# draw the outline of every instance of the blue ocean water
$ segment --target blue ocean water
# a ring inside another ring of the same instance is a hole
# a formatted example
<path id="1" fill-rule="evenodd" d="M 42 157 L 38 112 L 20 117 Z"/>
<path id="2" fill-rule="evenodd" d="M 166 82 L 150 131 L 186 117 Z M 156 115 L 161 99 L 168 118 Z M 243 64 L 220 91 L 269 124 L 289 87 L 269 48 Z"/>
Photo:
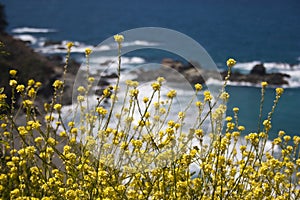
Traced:
<path id="1" fill-rule="evenodd" d="M 164 0 L 141 1 L 137 0 L 125 0 L 121 1 L 97 0 L 84 1 L 74 0 L 38 0 L 17 1 L 3 0 L 9 23 L 8 31 L 16 35 L 28 35 L 27 31 L 14 32 L 14 30 L 25 27 L 50 29 L 55 31 L 29 33 L 35 38 L 45 38 L 49 40 L 65 40 L 76 41 L 88 45 L 96 45 L 112 35 L 129 29 L 149 26 L 169 28 L 184 33 L 197 41 L 206 49 L 218 66 L 222 67 L 229 57 L 234 57 L 240 64 L 238 68 L 245 69 L 255 61 L 266 62 L 273 66 L 272 70 L 282 71 L 281 63 L 299 66 L 300 58 L 300 0 L 288 0 L 284 1 L 276 0 L 255 1 L 245 0 L 191 0 L 187 1 L 179 0 L 168 1 Z M 293 86 L 286 89 L 273 118 L 273 138 L 278 130 L 282 129 L 293 135 L 300 134 L 300 74 L 297 70 L 288 72 L 293 75 Z M 245 125 L 249 131 L 255 131 L 257 126 L 257 119 L 259 110 L 260 88 L 239 85 L 237 86 L 229 86 L 228 90 L 232 97 L 228 105 L 229 109 L 228 114 L 232 114 L 231 108 L 235 106 L 240 107 L 240 123 Z M 147 61 L 151 62 L 160 60 L 165 56 L 160 53 L 149 54 L 142 52 L 137 55 Z M 271 108 L 274 96 L 274 89 L 267 89 L 264 117 Z"/>

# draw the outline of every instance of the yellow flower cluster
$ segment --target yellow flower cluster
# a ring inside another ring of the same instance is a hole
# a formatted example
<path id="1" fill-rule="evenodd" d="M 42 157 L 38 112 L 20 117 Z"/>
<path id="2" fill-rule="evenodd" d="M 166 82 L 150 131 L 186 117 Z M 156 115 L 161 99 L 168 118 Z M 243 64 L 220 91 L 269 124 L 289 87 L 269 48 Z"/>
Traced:
<path id="1" fill-rule="evenodd" d="M 124 41 L 124 36 L 122 35 L 117 34 L 115 35 L 114 36 L 114 40 L 118 43 L 120 44 L 121 43 Z"/>
<path id="2" fill-rule="evenodd" d="M 167 97 L 171 99 L 175 97 L 176 97 L 177 92 L 175 90 L 171 90 L 167 93 Z"/>
<path id="3" fill-rule="evenodd" d="M 85 51 L 86 56 L 89 56 L 92 52 L 93 51 L 89 48 L 86 48 Z"/>
<path id="4" fill-rule="evenodd" d="M 218 105 L 211 102 L 213 98 L 209 90 L 203 92 L 204 100 L 196 100 L 203 85 L 196 84 L 194 98 L 174 117 L 173 99 L 177 94 L 175 90 L 171 90 L 166 93 L 161 89 L 165 80 L 160 76 L 152 85 L 152 90 L 148 92 L 147 97 L 140 97 L 143 93 L 138 90 L 139 83 L 131 80 L 126 81 L 125 98 L 121 101 L 117 101 L 119 85 L 111 86 L 103 90 L 103 95 L 97 98 L 97 103 L 94 107 L 90 103 L 88 94 L 92 87 L 78 87 L 78 103 L 75 117 L 64 120 L 61 115 L 64 110 L 58 96 L 54 96 L 51 102 L 44 105 L 46 114 L 41 117 L 34 107 L 38 89 L 42 84 L 30 79 L 26 87 L 15 80 L 17 72 L 10 70 L 11 79 L 10 85 L 20 93 L 22 104 L 15 108 L 26 110 L 24 120 L 15 121 L 21 112 L 8 108 L 0 117 L 0 140 L 1 144 L 0 171 L 0 199 L 40 199 L 44 200 L 63 199 L 97 199 L 151 199 L 155 200 L 164 199 L 230 199 L 300 199 L 300 163 L 299 154 L 300 136 L 291 137 L 283 131 L 278 131 L 278 137 L 274 138 L 269 146 L 269 133 L 272 128 L 272 117 L 279 98 L 283 93 L 283 88 L 277 88 L 274 105 L 266 120 L 258 122 L 263 125 L 263 129 L 256 132 L 246 133 L 246 128 L 238 123 L 239 108 L 233 108 L 233 116 L 226 116 L 227 108 L 225 104 L 230 96 L 224 89 L 214 101 L 222 101 Z M 57 91 L 63 88 L 64 81 L 57 80 L 53 83 L 54 95 L 60 95 Z M 117 34 L 114 39 L 120 44 L 125 38 Z M 230 58 L 226 63 L 230 68 L 237 62 Z M 0 91 L 0 102 L 5 101 L 6 95 Z M 186 122 L 191 119 L 196 123 L 187 127 Z M 188 116 L 189 110 L 193 111 L 194 116 Z M 262 82 L 262 88 L 266 87 L 268 83 Z M 66 46 L 70 49 L 74 44 L 71 43 Z M 209 127 L 203 125 L 208 121 Z M 121 103 L 120 110 L 116 105 Z M 92 51 L 86 51 L 88 56 Z M 92 78 L 86 82 L 93 82 Z"/>
<path id="5" fill-rule="evenodd" d="M 210 91 L 206 90 L 208 91 L 204 91 L 203 95 L 204 93 L 204 101 L 211 101 L 212 99 L 212 97 Z"/>
<path id="6" fill-rule="evenodd" d="M 194 85 L 196 86 L 195 87 L 196 91 L 200 91 L 202 89 L 202 85 L 198 83 Z"/>
<path id="7" fill-rule="evenodd" d="M 68 42 L 66 45 L 69 52 L 70 50 L 74 45 L 74 43 L 73 42 Z"/>
<path id="8" fill-rule="evenodd" d="M 53 84 L 53 87 L 56 89 L 60 89 L 63 85 L 63 81 L 57 80 L 55 80 Z"/>
<path id="9" fill-rule="evenodd" d="M 227 66 L 231 68 L 232 67 L 236 64 L 236 61 L 232 58 L 231 58 L 227 60 Z"/>
<path id="10" fill-rule="evenodd" d="M 17 71 L 15 70 L 11 70 L 10 69 L 9 74 L 14 77 L 15 75 L 16 77 Z"/>

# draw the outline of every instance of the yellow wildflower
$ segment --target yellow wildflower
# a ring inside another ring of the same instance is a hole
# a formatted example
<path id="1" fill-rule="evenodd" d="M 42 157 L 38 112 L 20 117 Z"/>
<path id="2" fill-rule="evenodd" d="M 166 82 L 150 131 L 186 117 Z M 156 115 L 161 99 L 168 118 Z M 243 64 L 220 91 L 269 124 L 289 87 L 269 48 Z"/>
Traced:
<path id="1" fill-rule="evenodd" d="M 58 111 L 59 112 L 61 110 L 62 106 L 61 104 L 55 104 L 54 107 L 54 109 Z"/>
<path id="2" fill-rule="evenodd" d="M 56 145 L 58 143 L 54 138 L 50 137 L 47 139 L 47 143 L 51 145 Z"/>
<path id="3" fill-rule="evenodd" d="M 111 94 L 111 91 L 107 88 L 103 90 L 103 94 L 106 98 L 107 97 Z"/>
<path id="4" fill-rule="evenodd" d="M 195 129 L 195 134 L 200 137 L 204 136 L 203 135 L 203 130 L 201 129 L 197 129 L 196 131 Z"/>
<path id="5" fill-rule="evenodd" d="M 56 89 L 58 89 L 62 87 L 63 83 L 63 81 L 57 80 L 56 79 L 52 86 Z"/>
<path id="6" fill-rule="evenodd" d="M 210 91 L 204 91 L 203 95 L 204 93 L 204 101 L 211 101 L 212 99 L 212 97 Z"/>
<path id="7" fill-rule="evenodd" d="M 76 124 L 72 121 L 68 122 L 68 124 L 69 127 L 74 127 L 75 125 Z"/>
<path id="8" fill-rule="evenodd" d="M 66 137 L 67 135 L 66 131 L 62 131 L 62 133 L 61 131 L 59 135 L 62 137 Z"/>
<path id="9" fill-rule="evenodd" d="M 96 110 L 96 112 L 100 115 L 105 116 L 107 114 L 107 110 L 105 108 L 101 107 L 97 107 Z"/>
<path id="10" fill-rule="evenodd" d="M 264 88 L 269 85 L 268 84 L 268 83 L 264 81 L 265 82 L 261 82 L 261 86 Z"/>
<path id="11" fill-rule="evenodd" d="M 85 99 L 85 97 L 81 95 L 80 94 L 77 98 L 78 103 L 79 102 L 83 102 Z"/>
<path id="12" fill-rule="evenodd" d="M 268 131 L 272 128 L 270 127 L 272 127 L 271 122 L 270 120 L 264 120 L 263 124 L 267 132 Z"/>
<path id="13" fill-rule="evenodd" d="M 196 86 L 195 87 L 196 91 L 200 91 L 202 89 L 202 85 L 198 83 L 194 85 Z"/>
<path id="14" fill-rule="evenodd" d="M 283 137 L 281 136 L 285 135 L 285 131 L 280 130 L 278 133 L 278 136 Z"/>
<path id="15" fill-rule="evenodd" d="M 29 100 L 24 100 L 23 103 L 24 106 L 29 106 L 33 105 L 33 102 Z"/>
<path id="16" fill-rule="evenodd" d="M 37 143 L 39 143 L 43 141 L 43 138 L 42 137 L 39 137 L 35 138 L 34 142 Z"/>
<path id="17" fill-rule="evenodd" d="M 290 141 L 291 137 L 287 135 L 282 138 L 287 142 Z"/>
<path id="18" fill-rule="evenodd" d="M 182 119 L 185 117 L 185 113 L 183 112 L 179 112 L 178 115 L 179 118 Z"/>
<path id="19" fill-rule="evenodd" d="M 237 113 L 239 110 L 239 108 L 238 107 L 234 107 L 233 110 L 233 112 Z"/>
<path id="20" fill-rule="evenodd" d="M 227 101 L 228 100 L 230 95 L 226 92 L 223 92 L 221 95 L 221 99 L 224 99 L 222 100 Z"/>
<path id="21" fill-rule="evenodd" d="M 161 83 L 155 82 L 151 84 L 152 87 L 154 91 L 160 90 L 161 85 L 159 84 Z"/>
<path id="22" fill-rule="evenodd" d="M 225 120 L 229 122 L 232 121 L 232 117 L 231 116 L 227 116 Z"/>
<path id="23" fill-rule="evenodd" d="M 35 83 L 36 82 L 32 79 L 31 79 L 29 80 L 28 81 L 28 86 L 33 86 Z"/>
<path id="24" fill-rule="evenodd" d="M 158 77 L 157 80 L 158 83 L 160 84 L 166 80 L 162 77 Z"/>
<path id="25" fill-rule="evenodd" d="M 137 97 L 139 93 L 139 90 L 135 89 L 133 89 L 129 91 L 131 97 Z"/>
<path id="26" fill-rule="evenodd" d="M 68 42 L 66 45 L 69 51 L 74 45 L 74 43 L 72 42 Z"/>
<path id="27" fill-rule="evenodd" d="M 114 36 L 114 40 L 118 43 L 120 44 L 121 43 L 124 41 L 124 36 L 122 35 L 117 34 L 115 35 Z"/>
<path id="28" fill-rule="evenodd" d="M 17 92 L 21 93 L 22 92 L 25 90 L 25 86 L 23 85 L 18 85 L 16 88 Z"/>
<path id="29" fill-rule="evenodd" d="M 284 90 L 283 88 L 276 88 L 276 95 L 281 96 L 283 94 Z"/>
<path id="30" fill-rule="evenodd" d="M 243 126 L 238 126 L 238 130 L 241 131 L 245 130 L 245 127 Z"/>
<path id="31" fill-rule="evenodd" d="M 177 94 L 175 90 L 171 90 L 167 93 L 167 97 L 171 99 L 175 97 L 176 97 Z"/>
<path id="32" fill-rule="evenodd" d="M 31 88 L 28 92 L 28 96 L 32 98 L 35 97 L 36 93 L 35 89 L 33 88 Z"/>
<path id="33" fill-rule="evenodd" d="M 93 77 L 89 77 L 88 80 L 89 83 L 93 83 L 95 80 L 95 78 Z"/>
<path id="34" fill-rule="evenodd" d="M 15 70 L 10 70 L 9 73 L 11 76 L 15 76 L 17 73 L 17 71 Z"/>
<path id="35" fill-rule="evenodd" d="M 15 80 L 10 80 L 9 84 L 11 87 L 15 87 L 17 85 L 17 81 Z"/>
<path id="36" fill-rule="evenodd" d="M 196 106 L 200 108 L 203 104 L 201 101 L 197 101 L 195 104 Z"/>
<path id="37" fill-rule="evenodd" d="M 38 81 L 35 83 L 35 87 L 38 88 L 42 86 L 42 83 Z"/>
<path id="38" fill-rule="evenodd" d="M 86 48 L 85 51 L 86 56 L 89 56 L 92 52 L 93 51 L 89 48 Z"/>
<path id="39" fill-rule="evenodd" d="M 228 67 L 233 67 L 236 63 L 236 62 L 233 58 L 229 58 L 226 63 Z"/>
<path id="40" fill-rule="evenodd" d="M 146 103 L 150 100 L 149 99 L 148 97 L 144 97 L 143 100 L 144 103 Z"/>
<path id="41" fill-rule="evenodd" d="M 87 90 L 82 86 L 79 86 L 77 90 L 78 92 L 83 93 Z"/>
<path id="42" fill-rule="evenodd" d="M 73 134 L 77 134 L 78 130 L 77 128 L 73 128 L 69 131 Z"/>
<path id="43" fill-rule="evenodd" d="M 28 132 L 24 126 L 20 126 L 19 128 L 18 126 L 18 131 L 21 136 L 25 136 Z"/>
<path id="44" fill-rule="evenodd" d="M 7 98 L 6 94 L 0 94 L 0 101 L 2 101 Z"/>

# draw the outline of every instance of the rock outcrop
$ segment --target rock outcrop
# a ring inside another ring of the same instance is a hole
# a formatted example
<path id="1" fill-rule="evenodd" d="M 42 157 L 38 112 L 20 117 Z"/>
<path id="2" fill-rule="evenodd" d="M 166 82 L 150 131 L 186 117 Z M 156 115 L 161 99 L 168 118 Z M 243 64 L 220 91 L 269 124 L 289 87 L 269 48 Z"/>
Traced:
<path id="1" fill-rule="evenodd" d="M 259 84 L 263 81 L 269 82 L 268 83 L 268 84 L 277 86 L 284 85 L 288 85 L 288 80 L 287 82 L 286 78 L 290 78 L 290 75 L 281 73 L 266 73 L 266 69 L 263 64 L 258 64 L 253 67 L 249 74 L 242 74 L 238 72 L 236 72 L 232 73 L 229 80 L 235 82 L 246 82 L 254 84 Z M 222 72 L 222 76 L 225 77 L 227 74 L 227 72 Z"/>
<path id="2" fill-rule="evenodd" d="M 285 79 L 290 77 L 290 75 L 281 73 L 267 73 L 265 68 L 263 64 L 258 64 L 253 67 L 249 74 L 244 74 L 237 72 L 232 73 L 229 80 L 235 82 L 246 82 L 254 84 L 259 84 L 263 81 L 267 82 L 271 85 L 288 85 L 288 81 Z M 205 83 L 206 78 L 217 78 L 220 73 L 204 69 L 196 63 L 190 63 L 184 64 L 179 61 L 175 61 L 171 59 L 165 59 L 162 61 L 162 65 L 175 70 L 181 74 L 192 84 L 197 83 Z M 227 75 L 227 71 L 223 71 L 225 72 L 221 72 L 221 75 L 224 80 Z M 167 71 L 162 74 L 166 74 L 167 77 L 168 75 Z M 199 66 L 196 68 L 193 66 Z M 159 71 L 162 72 L 164 71 Z"/>
<path id="3" fill-rule="evenodd" d="M 5 91 L 9 100 L 11 92 L 8 83 L 10 78 L 9 75 L 9 69 L 16 69 L 18 72 L 18 82 L 23 84 L 27 84 L 27 80 L 32 79 L 39 81 L 43 83 L 43 85 L 39 92 L 37 103 L 42 102 L 46 102 L 51 100 L 53 91 L 52 86 L 54 80 L 62 78 L 64 62 L 60 56 L 55 56 L 47 57 L 35 52 L 29 47 L 23 41 L 15 39 L 11 36 L 6 33 L 2 33 L 0 36 L 0 41 L 4 43 L 5 46 L 1 49 L 3 52 L 0 56 L 0 75 L 1 73 L 0 85 L 5 87 Z M 80 65 L 74 61 L 70 61 L 68 69 L 68 73 L 66 78 L 66 82 L 65 93 L 63 99 L 64 104 L 71 104 L 71 97 L 75 76 Z"/>

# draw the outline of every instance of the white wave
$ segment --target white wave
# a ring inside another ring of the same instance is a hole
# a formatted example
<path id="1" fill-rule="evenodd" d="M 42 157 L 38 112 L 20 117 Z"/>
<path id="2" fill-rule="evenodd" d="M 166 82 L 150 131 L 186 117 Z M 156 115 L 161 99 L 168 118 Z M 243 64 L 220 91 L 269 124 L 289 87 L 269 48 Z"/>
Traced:
<path id="1" fill-rule="evenodd" d="M 289 83 L 289 87 L 300 87 L 300 69 L 296 69 L 292 70 L 286 71 L 283 72 L 291 76 L 289 77 L 291 78 L 286 79 Z"/>
<path id="2" fill-rule="evenodd" d="M 74 45 L 72 48 L 72 52 L 83 53 L 85 53 L 84 52 L 86 48 L 90 48 L 95 52 L 108 51 L 112 50 L 117 49 L 117 44 L 113 43 L 105 45 L 93 46 L 78 42 L 74 42 L 73 41 Z M 44 46 L 45 42 L 44 40 L 37 49 L 38 52 L 49 54 L 54 53 L 65 53 L 66 51 L 66 46 L 65 46 L 68 41 L 62 41 L 62 43 L 60 44 L 56 44 Z M 136 40 L 137 41 L 130 42 L 126 42 L 122 44 L 123 47 L 134 46 L 153 46 L 158 44 L 146 41 Z"/>
<path id="3" fill-rule="evenodd" d="M 255 84 L 248 82 L 240 82 L 228 81 L 228 84 L 227 85 L 233 86 L 237 86 L 252 87 L 261 87 L 260 84 Z"/>
<path id="4" fill-rule="evenodd" d="M 16 39 L 17 39 L 21 40 L 25 42 L 30 42 L 30 44 L 36 44 L 36 43 L 38 39 L 31 35 L 25 34 L 21 34 L 23 35 L 18 35 L 12 36 Z"/>
<path id="5" fill-rule="evenodd" d="M 145 59 L 144 59 L 140 57 L 133 57 L 129 59 L 129 64 L 140 64 L 145 63 Z"/>
<path id="6" fill-rule="evenodd" d="M 117 63 L 117 57 L 113 56 L 105 56 L 107 57 L 101 56 L 97 57 L 91 56 L 90 61 L 92 63 L 96 63 L 101 65 L 105 65 L 107 63 Z M 140 57 L 122 57 L 122 64 L 140 64 L 145 63 L 145 59 L 144 59 Z"/>
<path id="7" fill-rule="evenodd" d="M 116 73 L 118 66 L 118 61 L 117 57 L 113 56 L 101 56 L 95 57 L 97 56 L 91 56 L 89 61 L 90 65 L 89 69 L 91 74 L 95 75 L 100 73 L 104 73 L 109 74 Z M 126 71 L 129 70 L 134 69 L 137 65 L 145 63 L 144 59 L 140 57 L 122 57 L 122 64 L 121 68 Z M 85 58 L 82 57 L 79 59 L 76 60 L 81 63 L 85 63 Z M 83 71 L 85 68 L 85 64 L 83 66 Z"/>
<path id="8" fill-rule="evenodd" d="M 118 48 L 116 43 L 113 43 L 96 46 L 89 45 L 76 41 L 75 40 L 73 48 L 72 46 L 72 52 L 79 53 L 84 53 L 86 48 L 88 48 L 92 49 L 94 53 L 98 52 L 115 50 Z M 40 53 L 49 54 L 66 53 L 67 49 L 66 48 L 66 44 L 70 41 L 62 41 L 61 44 L 57 44 L 49 45 L 45 46 L 46 40 L 45 38 L 38 43 L 38 46 L 35 50 Z M 158 44 L 156 43 L 140 40 L 134 40 L 136 41 L 129 42 L 125 42 L 121 45 L 124 47 L 135 46 L 153 46 Z M 130 62 L 139 64 L 144 62 L 144 60 L 139 58 L 135 58 Z"/>
<path id="9" fill-rule="evenodd" d="M 125 47 L 128 46 L 157 46 L 158 44 L 158 43 L 146 41 L 140 40 L 134 40 L 136 41 L 129 42 L 125 42 L 121 45 Z"/>
<path id="10" fill-rule="evenodd" d="M 205 84 L 208 86 L 211 85 L 215 85 L 219 86 L 224 84 L 224 82 L 216 79 L 210 78 L 208 78 L 208 81 L 207 79 Z"/>
<path id="11" fill-rule="evenodd" d="M 122 43 L 123 48 L 124 47 L 137 46 L 145 46 L 145 47 L 149 46 L 149 47 L 153 46 L 157 46 L 159 44 L 157 43 L 147 41 L 139 40 L 134 40 L 136 41 L 126 42 Z M 94 51 L 108 51 L 113 50 L 118 48 L 117 44 L 115 43 L 109 43 L 111 44 L 100 45 L 93 48 Z"/>
<path id="12" fill-rule="evenodd" d="M 277 72 L 284 73 L 297 70 L 300 70 L 300 64 L 296 65 L 291 65 L 287 63 L 277 63 L 272 62 L 268 63 L 264 63 L 264 65 L 266 69 L 267 73 Z"/>
<path id="13" fill-rule="evenodd" d="M 228 80 L 227 85 L 234 86 L 252 87 L 261 87 L 260 84 L 255 84 L 247 82 L 239 82 L 229 81 Z M 217 79 L 210 78 L 206 81 L 206 85 L 210 86 L 211 85 L 215 85 L 219 86 L 224 84 L 224 81 L 217 80 Z"/>
<path id="14" fill-rule="evenodd" d="M 249 73 L 254 66 L 259 64 L 263 64 L 266 69 L 267 74 L 268 73 L 277 72 L 283 72 L 287 71 L 300 70 L 300 64 L 296 65 L 292 65 L 287 63 L 266 62 L 265 63 L 258 61 L 254 61 L 250 62 L 242 63 L 237 63 L 234 67 L 233 69 L 236 70 L 243 72 L 247 72 Z"/>
<path id="15" fill-rule="evenodd" d="M 12 32 L 15 33 L 43 33 L 56 32 L 56 30 L 55 29 L 41 28 L 24 27 L 23 27 L 19 28 L 16 28 L 12 29 Z"/>
<path id="16" fill-rule="evenodd" d="M 66 44 L 71 41 L 68 41 L 64 40 L 59 44 L 47 45 L 46 47 L 45 44 L 46 40 L 45 39 L 41 39 L 39 43 L 38 42 L 39 46 L 38 48 L 35 48 L 35 51 L 45 54 L 49 54 L 66 53 L 67 51 Z M 82 43 L 76 41 L 75 40 L 74 45 L 72 48 L 72 52 L 75 53 L 84 53 L 86 48 L 90 48 L 93 49 L 93 46 L 89 45 L 86 45 Z"/>
<path id="17" fill-rule="evenodd" d="M 102 45 L 94 47 L 93 46 L 93 50 L 96 51 L 107 51 L 111 50 L 111 47 L 108 45 Z"/>

